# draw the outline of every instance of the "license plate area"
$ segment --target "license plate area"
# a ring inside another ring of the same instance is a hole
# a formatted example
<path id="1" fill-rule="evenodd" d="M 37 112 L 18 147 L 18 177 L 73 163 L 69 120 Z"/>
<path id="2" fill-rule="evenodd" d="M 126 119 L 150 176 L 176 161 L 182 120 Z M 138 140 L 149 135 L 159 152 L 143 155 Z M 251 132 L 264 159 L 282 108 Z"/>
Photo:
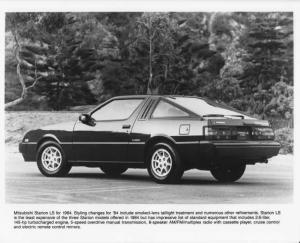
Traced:
<path id="1" fill-rule="evenodd" d="M 251 132 L 250 127 L 232 127 L 231 130 L 231 136 L 233 140 L 240 140 L 238 141 L 250 140 L 251 138 Z"/>

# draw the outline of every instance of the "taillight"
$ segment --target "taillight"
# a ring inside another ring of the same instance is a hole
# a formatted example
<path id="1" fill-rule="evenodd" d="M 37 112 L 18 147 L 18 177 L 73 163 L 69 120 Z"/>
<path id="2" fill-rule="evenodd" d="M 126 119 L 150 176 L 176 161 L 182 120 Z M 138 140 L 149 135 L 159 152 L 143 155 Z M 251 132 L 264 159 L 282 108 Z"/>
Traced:
<path id="1" fill-rule="evenodd" d="M 253 139 L 262 140 L 273 140 L 275 136 L 274 137 L 274 132 L 272 128 L 268 127 L 253 127 L 252 130 L 252 135 Z"/>
<path id="2" fill-rule="evenodd" d="M 205 132 L 204 130 L 205 135 L 205 139 L 206 138 L 210 140 L 226 140 L 231 139 L 231 130 L 229 128 L 217 127 L 205 127 Z"/>
<path id="3" fill-rule="evenodd" d="M 212 140 L 273 140 L 274 138 L 274 133 L 271 127 L 247 127 L 243 126 L 235 127 L 225 127 L 213 126 L 211 127 L 205 127 L 204 129 L 204 133 L 205 139 Z"/>

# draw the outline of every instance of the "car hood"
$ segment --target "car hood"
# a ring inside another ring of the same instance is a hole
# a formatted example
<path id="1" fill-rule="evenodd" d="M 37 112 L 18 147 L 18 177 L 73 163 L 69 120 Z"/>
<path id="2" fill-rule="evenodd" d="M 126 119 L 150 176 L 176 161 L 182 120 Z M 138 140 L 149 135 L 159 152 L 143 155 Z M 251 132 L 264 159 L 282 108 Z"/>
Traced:
<path id="1" fill-rule="evenodd" d="M 30 130 L 26 133 L 25 134 L 22 141 L 26 140 L 32 142 L 36 142 L 40 141 L 43 137 L 51 137 L 59 141 L 66 142 L 71 142 L 72 140 L 72 136 L 75 123 L 74 121 L 72 122 L 67 122 L 50 125 L 44 126 L 40 128 L 32 130 Z"/>
<path id="2" fill-rule="evenodd" d="M 56 124 L 44 126 L 39 129 L 42 130 L 49 130 L 54 131 L 52 130 L 61 131 L 73 131 L 74 126 L 76 122 L 72 121 L 70 122 L 58 123 Z"/>

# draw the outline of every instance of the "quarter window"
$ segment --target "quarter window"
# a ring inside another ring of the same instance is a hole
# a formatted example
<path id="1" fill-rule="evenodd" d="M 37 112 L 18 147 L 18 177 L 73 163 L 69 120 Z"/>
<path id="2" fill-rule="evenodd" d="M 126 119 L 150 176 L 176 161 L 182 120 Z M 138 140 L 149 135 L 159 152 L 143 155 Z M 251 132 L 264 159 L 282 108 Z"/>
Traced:
<path id="1" fill-rule="evenodd" d="M 177 117 L 188 117 L 189 115 L 189 114 L 171 104 L 163 101 L 160 101 L 154 111 L 152 115 L 152 118 L 160 118 Z"/>
<path id="2" fill-rule="evenodd" d="M 111 120 L 123 120 L 129 118 L 130 116 L 139 105 L 142 101 L 142 99 L 130 99 L 126 100 L 122 99 L 123 100 L 114 100 L 99 109 L 92 114 L 92 116 L 96 121 Z"/>

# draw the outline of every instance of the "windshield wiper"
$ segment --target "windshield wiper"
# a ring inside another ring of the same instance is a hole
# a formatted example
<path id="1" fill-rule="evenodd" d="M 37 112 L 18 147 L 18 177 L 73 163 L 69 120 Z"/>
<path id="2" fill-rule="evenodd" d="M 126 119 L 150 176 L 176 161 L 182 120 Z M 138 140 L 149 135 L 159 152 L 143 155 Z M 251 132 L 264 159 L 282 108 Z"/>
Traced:
<path id="1" fill-rule="evenodd" d="M 208 114 L 201 116 L 204 117 L 223 117 L 227 116 L 240 117 L 242 119 L 244 119 L 244 116 L 242 115 L 230 115 L 216 114 Z"/>

